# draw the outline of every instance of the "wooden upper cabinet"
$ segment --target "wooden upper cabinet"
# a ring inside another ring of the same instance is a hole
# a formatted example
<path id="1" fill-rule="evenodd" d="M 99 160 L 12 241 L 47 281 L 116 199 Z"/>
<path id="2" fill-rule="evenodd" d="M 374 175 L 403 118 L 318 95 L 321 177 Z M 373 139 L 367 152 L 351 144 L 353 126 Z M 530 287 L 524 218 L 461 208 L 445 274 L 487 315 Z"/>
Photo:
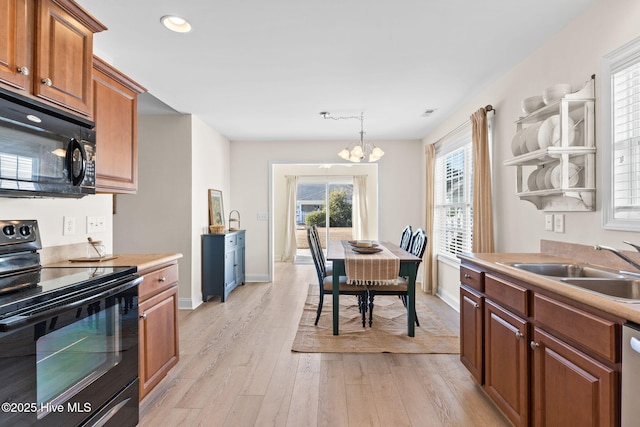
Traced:
<path id="1" fill-rule="evenodd" d="M 92 79 L 93 33 L 105 30 L 105 27 L 72 2 L 59 0 L 40 0 L 37 4 L 36 45 L 36 69 L 33 88 L 34 95 L 72 110 L 83 115 L 91 117 L 93 105 Z"/>
<path id="2" fill-rule="evenodd" d="M 28 19 L 28 7 L 27 0 L 0 0 L 0 81 L 8 85 L 13 88 L 21 90 L 29 90 L 31 78 L 28 31 L 29 26 Z"/>
<path id="3" fill-rule="evenodd" d="M 137 96 L 147 90 L 99 58 L 94 57 L 93 86 L 93 107 L 96 135 L 96 189 L 103 192 L 116 193 L 135 193 L 137 189 Z"/>

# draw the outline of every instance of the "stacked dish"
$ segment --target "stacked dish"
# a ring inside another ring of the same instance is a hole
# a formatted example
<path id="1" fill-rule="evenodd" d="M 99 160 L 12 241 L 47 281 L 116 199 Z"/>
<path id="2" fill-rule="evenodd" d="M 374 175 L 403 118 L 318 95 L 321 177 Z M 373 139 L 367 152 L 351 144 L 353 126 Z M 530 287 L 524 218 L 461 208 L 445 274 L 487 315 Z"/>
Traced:
<path id="1" fill-rule="evenodd" d="M 532 113 L 545 106 L 545 103 L 542 96 L 533 96 L 523 99 L 521 102 L 521 107 L 523 112 L 528 115 Z"/>
<path id="2" fill-rule="evenodd" d="M 547 164 L 532 171 L 527 180 L 528 191 L 549 190 L 562 188 L 562 168 L 559 163 L 551 165 Z M 568 187 L 572 188 L 577 186 L 580 180 L 580 172 L 583 168 L 573 163 L 568 163 Z"/>
<path id="3" fill-rule="evenodd" d="M 560 127 L 560 115 L 553 115 L 542 122 L 538 135 L 538 144 L 540 148 L 546 148 L 550 146 L 558 146 L 561 140 Z M 575 141 L 576 131 L 575 132 L 576 123 L 569 117 L 567 117 L 569 130 L 568 141 L 567 140 L 568 145 L 573 145 Z"/>

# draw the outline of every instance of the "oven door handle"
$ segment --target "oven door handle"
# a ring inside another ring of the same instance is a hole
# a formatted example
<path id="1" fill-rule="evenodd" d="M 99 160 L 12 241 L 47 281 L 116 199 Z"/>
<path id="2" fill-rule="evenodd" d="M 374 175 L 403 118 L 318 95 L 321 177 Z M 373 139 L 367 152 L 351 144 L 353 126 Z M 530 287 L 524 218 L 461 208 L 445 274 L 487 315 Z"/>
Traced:
<path id="1" fill-rule="evenodd" d="M 73 300 L 68 303 L 61 301 L 52 304 L 53 308 L 47 310 L 47 306 L 41 307 L 37 309 L 37 313 L 27 311 L 23 313 L 3 319 L 0 323 L 0 332 L 6 332 L 34 324 L 57 315 L 64 312 L 84 305 L 92 301 L 109 297 L 136 286 L 143 282 L 143 277 L 138 276 L 134 280 L 130 276 L 106 290 L 98 293 L 94 293 L 90 291 L 85 294 L 86 296 L 79 300 Z"/>

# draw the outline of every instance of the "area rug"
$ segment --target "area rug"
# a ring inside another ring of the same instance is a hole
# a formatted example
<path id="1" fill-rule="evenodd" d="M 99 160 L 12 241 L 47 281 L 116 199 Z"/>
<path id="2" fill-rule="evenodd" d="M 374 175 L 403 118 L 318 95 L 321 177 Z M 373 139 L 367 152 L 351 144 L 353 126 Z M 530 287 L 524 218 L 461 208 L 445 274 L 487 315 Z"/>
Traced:
<path id="1" fill-rule="evenodd" d="M 416 301 L 416 310 L 421 326 L 415 328 L 415 337 L 407 337 L 407 327 L 406 310 L 398 296 L 376 296 L 372 328 L 368 326 L 368 312 L 366 329 L 362 327 L 361 315 L 358 310 L 356 296 L 340 295 L 340 309 L 339 336 L 333 336 L 332 317 L 332 295 L 325 295 L 322 313 L 318 325 L 314 325 L 317 309 L 319 288 L 317 284 L 311 283 L 292 349 L 293 352 L 326 353 L 435 353 L 455 354 L 459 353 L 459 337 L 452 331 L 429 309 L 428 305 L 420 300 Z"/>

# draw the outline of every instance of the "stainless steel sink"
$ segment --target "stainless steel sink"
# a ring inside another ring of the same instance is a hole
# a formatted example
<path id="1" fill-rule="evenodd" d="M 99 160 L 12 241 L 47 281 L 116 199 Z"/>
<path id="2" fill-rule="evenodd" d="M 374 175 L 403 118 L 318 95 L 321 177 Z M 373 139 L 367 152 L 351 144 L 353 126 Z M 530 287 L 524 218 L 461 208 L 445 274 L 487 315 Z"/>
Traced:
<path id="1" fill-rule="evenodd" d="M 536 274 L 564 278 L 597 278 L 622 279 L 626 277 L 618 272 L 611 271 L 580 264 L 558 263 L 504 263 L 507 265 Z"/>
<path id="2" fill-rule="evenodd" d="M 630 278 L 616 279 L 594 278 L 565 278 L 560 280 L 565 283 L 611 297 L 617 299 L 627 300 L 630 302 L 640 302 L 640 280 Z"/>

